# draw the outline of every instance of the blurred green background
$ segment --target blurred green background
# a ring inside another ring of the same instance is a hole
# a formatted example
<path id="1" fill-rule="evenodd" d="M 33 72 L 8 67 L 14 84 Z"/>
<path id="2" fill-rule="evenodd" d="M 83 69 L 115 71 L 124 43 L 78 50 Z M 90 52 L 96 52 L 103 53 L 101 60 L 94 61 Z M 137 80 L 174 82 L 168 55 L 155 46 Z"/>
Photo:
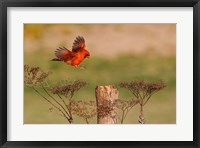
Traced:
<path id="1" fill-rule="evenodd" d="M 176 124 L 176 24 L 24 24 L 24 64 L 31 66 L 39 66 L 45 71 L 53 72 L 48 79 L 49 82 L 54 83 L 63 80 L 81 80 L 85 81 L 89 84 L 78 92 L 74 97 L 74 99 L 81 100 L 95 100 L 95 87 L 98 85 L 108 85 L 113 84 L 119 89 L 120 99 L 129 99 L 133 98 L 132 94 L 127 90 L 118 87 L 119 82 L 128 82 L 136 80 L 142 80 L 150 82 L 155 82 L 161 80 L 166 83 L 167 87 L 155 94 L 144 107 L 144 113 L 147 124 Z M 51 105 L 42 98 L 31 89 L 24 86 L 24 124 L 66 124 L 67 122 L 56 110 L 50 111 Z M 85 59 L 80 65 L 86 69 L 78 69 L 61 62 L 52 62 L 51 59 L 54 58 L 54 50 L 60 46 L 64 46 L 70 49 L 75 38 L 77 35 L 83 36 L 86 41 L 86 49 L 90 50 L 91 58 L 89 59 Z M 137 104 L 131 111 L 125 120 L 124 124 L 138 124 L 139 108 Z M 75 123 L 85 123 L 83 120 L 75 116 Z M 96 118 L 94 118 L 91 123 L 96 123 Z"/>

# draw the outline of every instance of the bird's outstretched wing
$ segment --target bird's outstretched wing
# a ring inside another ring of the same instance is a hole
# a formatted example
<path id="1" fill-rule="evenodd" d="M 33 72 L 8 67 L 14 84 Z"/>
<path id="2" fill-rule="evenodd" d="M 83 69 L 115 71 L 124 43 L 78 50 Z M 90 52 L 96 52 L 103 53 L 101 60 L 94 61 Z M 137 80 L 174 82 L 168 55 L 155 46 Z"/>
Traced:
<path id="1" fill-rule="evenodd" d="M 56 49 L 55 54 L 58 59 L 62 61 L 65 61 L 68 57 L 68 55 L 72 52 L 67 49 L 68 48 L 62 47 L 58 47 L 60 48 Z"/>
<path id="2" fill-rule="evenodd" d="M 85 41 L 83 37 L 79 36 L 77 38 L 76 36 L 76 40 L 75 38 L 72 48 L 72 51 L 75 52 L 79 52 L 85 48 Z"/>

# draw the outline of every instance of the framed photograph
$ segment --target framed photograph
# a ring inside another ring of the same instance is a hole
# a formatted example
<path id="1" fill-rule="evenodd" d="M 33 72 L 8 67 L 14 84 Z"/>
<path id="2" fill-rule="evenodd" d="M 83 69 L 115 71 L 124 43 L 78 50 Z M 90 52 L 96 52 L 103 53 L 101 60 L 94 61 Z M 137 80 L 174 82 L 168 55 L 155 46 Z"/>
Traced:
<path id="1" fill-rule="evenodd" d="M 97 147 L 110 147 L 114 146 L 125 147 L 199 147 L 199 82 L 199 26 L 199 0 L 167 1 L 148 1 L 143 0 L 137 1 L 82 1 L 76 0 L 50 1 L 46 0 L 42 1 L 32 0 L 26 2 L 22 1 L 8 0 L 1 2 L 1 31 L 2 37 L 1 42 L 1 95 L 0 125 L 1 129 L 1 147 L 80 147 L 84 146 Z"/>

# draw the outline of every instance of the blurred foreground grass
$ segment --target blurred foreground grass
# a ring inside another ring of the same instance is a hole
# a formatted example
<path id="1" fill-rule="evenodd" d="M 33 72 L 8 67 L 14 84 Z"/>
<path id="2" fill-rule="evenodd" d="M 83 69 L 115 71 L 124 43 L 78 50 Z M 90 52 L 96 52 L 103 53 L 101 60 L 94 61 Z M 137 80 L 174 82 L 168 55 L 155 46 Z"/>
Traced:
<path id="1" fill-rule="evenodd" d="M 119 82 L 129 82 L 135 80 L 142 80 L 146 81 L 155 82 L 161 80 L 166 83 L 167 87 L 156 94 L 152 97 L 145 107 L 144 110 L 147 125 L 148 124 L 172 124 L 176 123 L 176 56 L 166 56 L 160 55 L 154 52 L 147 52 L 143 54 L 133 55 L 121 55 L 117 57 L 111 59 L 102 57 L 91 57 L 91 59 L 86 59 L 82 62 L 81 66 L 86 68 L 83 70 L 74 68 L 65 64 L 61 62 L 55 62 L 49 61 L 54 57 L 53 53 L 42 52 L 42 50 L 36 51 L 30 54 L 25 52 L 24 59 L 24 64 L 31 66 L 38 66 L 45 71 L 49 71 L 53 73 L 49 77 L 48 81 L 51 83 L 55 83 L 59 81 L 66 80 L 82 80 L 87 82 L 88 84 L 85 88 L 81 89 L 74 97 L 74 99 L 91 100 L 95 100 L 95 87 L 98 85 L 108 85 L 113 84 L 119 89 L 120 97 L 118 98 L 125 99 L 130 99 L 134 96 L 127 90 L 118 87 Z M 48 109 L 52 106 L 42 98 L 35 93 L 32 89 L 25 87 L 24 90 L 24 124 L 44 124 L 42 123 L 50 124 L 57 124 L 55 123 L 64 124 L 68 122 L 62 117 L 58 115 L 60 114 L 55 110 L 51 111 Z M 130 124 L 134 123 L 138 124 L 139 107 L 138 105 L 132 109 L 124 123 L 126 124 Z M 84 123 L 84 121 L 80 119 L 75 117 L 75 123 Z M 91 122 L 96 124 L 96 118 Z"/>

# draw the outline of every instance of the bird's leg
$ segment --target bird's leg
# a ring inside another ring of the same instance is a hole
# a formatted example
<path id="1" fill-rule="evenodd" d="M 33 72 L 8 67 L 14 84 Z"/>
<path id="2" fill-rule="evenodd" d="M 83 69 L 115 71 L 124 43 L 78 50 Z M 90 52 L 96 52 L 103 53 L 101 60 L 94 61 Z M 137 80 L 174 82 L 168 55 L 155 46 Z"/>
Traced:
<path id="1" fill-rule="evenodd" d="M 74 67 L 79 68 L 79 66 L 78 65 L 74 65 Z"/>
<path id="2" fill-rule="evenodd" d="M 85 67 L 82 67 L 81 65 L 80 70 L 85 70 Z"/>
<path id="3" fill-rule="evenodd" d="M 85 68 L 81 66 L 77 65 L 75 65 L 76 68 L 81 70 L 85 70 Z"/>

